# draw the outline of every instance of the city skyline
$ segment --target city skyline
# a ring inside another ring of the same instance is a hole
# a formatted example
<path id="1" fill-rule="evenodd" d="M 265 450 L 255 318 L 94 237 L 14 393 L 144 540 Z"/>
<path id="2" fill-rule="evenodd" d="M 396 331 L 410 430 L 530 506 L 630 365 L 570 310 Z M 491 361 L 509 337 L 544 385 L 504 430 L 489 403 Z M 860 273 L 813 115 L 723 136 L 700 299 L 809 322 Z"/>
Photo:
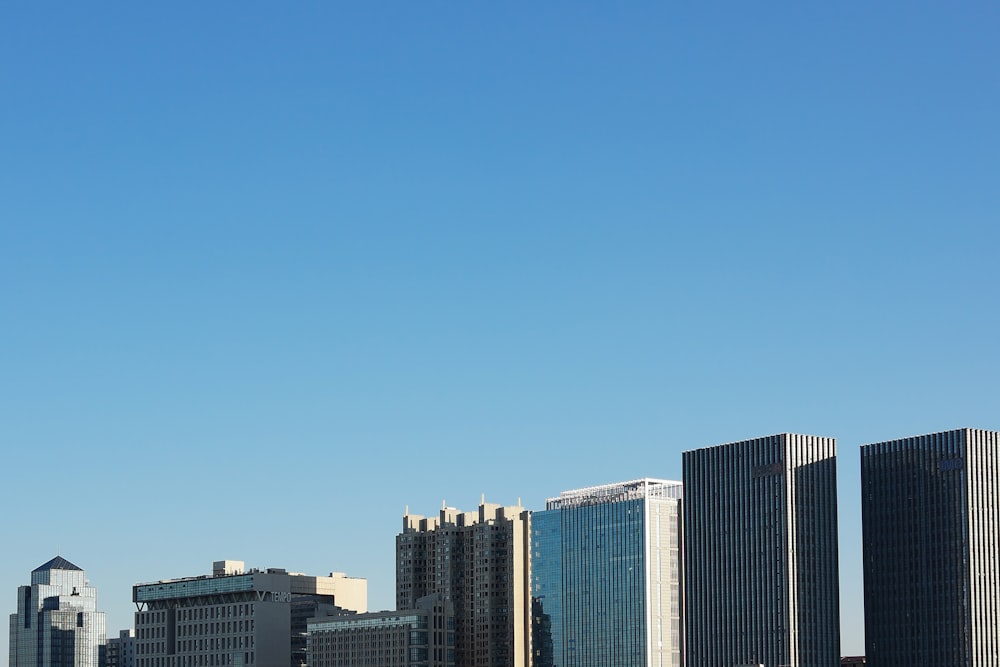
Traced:
<path id="1" fill-rule="evenodd" d="M 3 3 L 0 9 L 0 392 L 0 529 L 19 544 L 0 552 L 0 591 L 10 612 L 24 573 L 59 554 L 87 569 L 113 636 L 133 622 L 132 584 L 198 572 L 217 557 L 319 573 L 341 571 L 368 578 L 371 609 L 393 607 L 394 539 L 403 508 L 471 507 L 482 495 L 538 510 L 559 491 L 646 477 L 680 479 L 682 451 L 783 431 L 837 437 L 843 653 L 863 654 L 860 445 L 959 427 L 998 429 L 1000 288 L 995 255 L 1000 243 L 1000 152 L 999 7 L 978 1 L 948 7 L 917 3 L 672 6 L 490 5 L 298 5 L 182 1 L 165 5 Z"/>
<path id="2" fill-rule="evenodd" d="M 476 511 L 464 512 L 443 502 L 437 518 L 403 512 L 403 531 L 396 536 L 396 611 L 367 614 L 367 580 L 336 573 L 318 578 L 280 568 L 246 569 L 244 561 L 214 561 L 211 574 L 134 584 L 133 597 L 137 607 L 135 632 L 136 656 L 169 650 L 176 620 L 193 623 L 185 636 L 206 636 L 201 620 L 243 615 L 257 620 L 222 633 L 232 647 L 208 641 L 178 641 L 179 661 L 203 650 L 214 659 L 219 650 L 232 648 L 250 665 L 265 644 L 226 632 L 255 633 L 254 625 L 277 620 L 287 635 L 275 654 L 304 661 L 306 619 L 316 615 L 326 631 L 339 627 L 325 618 L 362 612 L 346 625 L 421 623 L 410 611 L 432 605 L 441 615 L 474 610 L 493 629 L 497 611 L 524 610 L 520 623 L 510 613 L 509 647 L 527 646 L 527 615 L 532 615 L 533 656 L 544 664 L 565 664 L 555 646 L 601 665 L 608 647 L 630 661 L 663 660 L 642 643 L 650 631 L 623 619 L 612 624 L 619 632 L 606 633 L 600 618 L 618 608 L 634 620 L 659 618 L 678 637 L 679 584 L 685 589 L 687 663 L 835 664 L 839 662 L 836 439 L 788 432 L 684 451 L 682 482 L 646 478 L 560 492 L 541 510 L 487 503 L 483 496 Z M 944 665 L 995 658 L 994 569 L 999 431 L 963 428 L 901 437 L 861 447 L 865 545 L 865 604 L 870 658 L 902 664 L 920 661 Z M 87 633 L 85 641 L 52 641 L 53 650 L 75 650 L 80 664 L 94 664 L 105 635 L 104 613 L 96 606 L 96 591 L 81 568 L 59 555 L 31 571 L 31 585 L 18 587 L 18 612 L 11 615 L 11 639 L 32 650 L 48 624 Z M 357 635 L 338 644 L 325 639 L 327 651 L 367 650 L 365 641 L 388 651 L 390 645 Z M 39 610 L 37 629 L 23 607 Z M 15 652 L 34 665 L 34 655 L 12 647 Z M 575 635 L 597 639 L 582 648 Z M 445 600 L 464 601 L 449 612 Z M 394 651 L 394 659 L 406 662 L 405 652 Z M 677 512 L 684 496 L 683 522 Z M 684 564 L 677 560 L 683 542 Z M 434 655 L 445 658 L 441 644 Z"/>
<path id="3" fill-rule="evenodd" d="M 812 436 L 783 432 L 766 436 L 762 436 L 749 441 L 738 443 L 734 442 L 726 443 L 721 443 L 704 447 L 694 448 L 685 452 L 692 455 L 699 452 L 699 450 L 708 450 L 731 446 L 738 444 L 748 444 L 751 442 L 769 442 L 776 439 L 781 439 L 788 437 L 799 439 L 806 441 L 833 441 L 833 439 L 817 436 Z M 508 512 L 515 510 L 520 511 L 522 510 L 531 514 L 539 512 L 550 512 L 550 510 L 545 510 L 546 506 L 554 500 L 558 501 L 563 496 L 572 496 L 588 490 L 586 489 L 576 489 L 569 491 L 564 491 L 554 498 L 546 498 L 546 504 L 540 508 L 530 507 L 526 505 L 522 505 L 520 497 L 516 507 L 510 507 L 504 508 L 500 505 L 489 504 L 485 505 L 485 493 L 483 496 L 479 511 L 481 515 L 485 506 L 489 512 L 495 510 Z M 395 604 L 374 602 L 368 606 L 368 611 L 373 612 L 385 610 L 392 610 L 398 607 L 399 599 L 398 584 L 394 577 L 392 587 L 396 590 L 396 597 Z M 171 580 L 177 578 L 184 579 L 188 575 L 171 575 L 134 582 L 129 586 L 133 589 L 137 587 L 150 585 L 163 580 Z M 855 610 L 844 610 L 842 600 L 840 613 L 841 623 L 841 637 L 843 637 L 843 620 L 846 615 L 855 614 L 854 622 L 863 625 L 866 620 L 863 614 L 864 608 L 864 604 L 862 600 L 861 608 L 862 614 L 858 617 Z M 471 517 L 477 512 L 462 512 L 450 505 L 444 499 L 442 501 L 441 517 L 447 516 L 451 517 L 463 514 Z M 410 507 L 407 505 L 404 512 L 404 523 L 408 525 L 413 524 L 420 524 L 424 517 L 416 515 L 410 513 Z M 902 441 L 914 441 L 938 436 L 942 433 L 936 432 L 937 433 L 917 434 L 895 439 Z M 121 630 L 134 629 L 135 625 L 134 622 L 130 625 L 127 624 L 120 628 L 115 627 L 108 625 L 107 629 L 108 637 L 114 636 Z M 845 644 L 842 642 L 841 655 L 847 655 L 856 654 L 861 655 L 865 654 L 863 650 L 852 651 L 845 648 Z M 597 485 L 591 488 L 595 489 L 610 488 L 618 488 L 622 483 L 616 482 Z M 366 573 L 363 572 L 351 575 L 359 577 L 367 582 L 371 581 L 370 577 Z M 242 561 L 219 561 L 215 564 L 217 568 L 220 563 L 238 563 L 240 568 L 244 567 Z M 68 562 L 62 556 L 51 559 L 50 563 L 63 562 Z M 993 431 L 978 429 L 971 429 L 973 433 L 990 433 Z M 838 489 L 843 482 L 839 472 L 836 475 Z M 857 448 L 859 453 L 863 452 L 864 448 L 872 446 L 865 443 Z M 838 548 L 838 555 L 837 560 L 841 560 L 843 555 L 843 547 Z M 969 429 L 959 429 L 957 430 L 948 431 L 945 433 L 958 433 Z M 430 519 L 435 524 L 441 520 L 436 517 L 431 516 Z M 651 478 L 644 478 L 638 481 L 659 481 Z M 838 451 L 838 456 L 832 457 L 831 461 L 837 461 L 840 454 Z M 667 484 L 675 484 L 680 485 L 680 482 L 664 482 Z M 104 616 L 103 605 L 101 610 L 102 616 Z M 841 590 L 844 589 L 843 582 L 841 582 Z M 478 519 L 473 518 L 469 520 L 477 521 Z M 838 526 L 838 541 L 840 536 Z M 842 575 L 842 569 L 837 572 Z M 861 649 L 865 648 L 862 642 Z M 377 585 L 376 589 L 383 586 Z M 386 582 L 379 582 L 380 585 Z M 863 634 L 861 640 L 864 641 Z M 343 576 L 341 573 L 337 576 Z M 331 573 L 331 575 L 338 573 Z"/>

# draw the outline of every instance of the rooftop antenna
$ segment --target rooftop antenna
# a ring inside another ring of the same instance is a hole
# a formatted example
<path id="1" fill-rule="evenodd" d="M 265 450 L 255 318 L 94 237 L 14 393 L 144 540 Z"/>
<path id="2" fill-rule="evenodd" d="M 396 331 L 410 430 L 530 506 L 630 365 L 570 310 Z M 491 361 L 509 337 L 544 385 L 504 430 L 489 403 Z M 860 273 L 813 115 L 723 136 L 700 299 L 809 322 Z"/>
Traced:
<path id="1" fill-rule="evenodd" d="M 485 504 L 485 494 L 484 492 L 481 496 L 481 504 Z"/>

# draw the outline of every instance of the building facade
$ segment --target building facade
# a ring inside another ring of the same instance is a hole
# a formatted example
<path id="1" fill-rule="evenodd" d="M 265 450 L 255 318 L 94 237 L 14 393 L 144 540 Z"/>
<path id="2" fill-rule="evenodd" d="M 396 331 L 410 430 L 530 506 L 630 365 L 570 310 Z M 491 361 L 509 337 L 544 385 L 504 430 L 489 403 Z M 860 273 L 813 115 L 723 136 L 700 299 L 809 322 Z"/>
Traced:
<path id="1" fill-rule="evenodd" d="M 119 637 L 109 637 L 105 647 L 101 667 L 136 667 L 135 658 L 135 631 L 131 629 L 119 631 Z"/>
<path id="2" fill-rule="evenodd" d="M 308 621 L 308 666 L 313 667 L 455 667 L 455 621 L 453 604 L 442 593 L 417 599 L 414 609 L 351 615 L 336 613 L 330 616 L 318 616 Z"/>
<path id="3" fill-rule="evenodd" d="M 404 513 L 402 531 L 396 537 L 396 598 L 398 610 L 414 609 L 419 598 L 438 593 L 445 595 L 453 604 L 455 616 L 455 663 L 461 667 L 529 667 L 531 663 L 530 628 L 530 513 L 520 507 L 487 504 L 484 499 L 475 512 L 464 512 L 444 506 L 436 519 Z"/>
<path id="4" fill-rule="evenodd" d="M 690 451 L 683 453 L 686 664 L 690 667 L 731 667 L 741 665 L 772 667 L 833 667 L 840 664 L 836 446 L 834 438 L 789 434 L 782 434 Z"/>
<path id="5" fill-rule="evenodd" d="M 168 580 L 133 586 L 133 600 L 138 608 L 135 617 L 137 667 L 215 667 L 219 666 L 300 667 L 306 665 L 307 621 L 324 607 L 335 606 L 358 612 L 367 612 L 367 581 L 337 573 L 326 576 L 309 576 L 277 568 L 245 570 L 243 561 L 216 561 L 211 575 Z"/>
<path id="6" fill-rule="evenodd" d="M 546 510 L 532 515 L 532 640 L 534 667 L 682 667 L 681 570 L 681 482 L 652 479 L 642 479 L 565 492 L 547 501 Z"/>
<path id="7" fill-rule="evenodd" d="M 1000 642 L 997 605 L 1000 598 L 1000 457 L 1000 433 L 968 428 L 865 445 L 861 451 L 865 605 L 866 656 L 870 664 L 880 667 L 910 666 L 1000 665 Z"/>
<path id="8" fill-rule="evenodd" d="M 97 590 L 89 585 L 84 570 L 61 557 L 56 557 L 32 571 L 30 585 L 18 587 L 17 612 L 10 615 L 9 667 L 99 667 L 100 653 L 106 639 L 105 614 L 97 610 Z"/>

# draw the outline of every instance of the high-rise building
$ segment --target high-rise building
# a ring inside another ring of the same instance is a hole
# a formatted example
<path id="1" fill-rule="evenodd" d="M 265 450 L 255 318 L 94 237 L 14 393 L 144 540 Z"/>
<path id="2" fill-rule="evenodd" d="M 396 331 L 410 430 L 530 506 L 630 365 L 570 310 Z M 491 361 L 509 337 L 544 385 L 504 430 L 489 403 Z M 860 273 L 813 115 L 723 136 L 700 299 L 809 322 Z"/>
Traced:
<path id="1" fill-rule="evenodd" d="M 127 630 L 121 630 L 118 637 L 108 637 L 106 645 L 104 649 L 104 655 L 102 663 L 100 667 L 136 667 L 135 658 L 135 631 L 131 629 Z"/>
<path id="2" fill-rule="evenodd" d="M 531 667 L 530 630 L 530 513 L 519 506 L 506 507 L 486 503 L 484 498 L 476 512 L 461 512 L 454 508 L 444 507 L 436 519 L 407 513 L 403 516 L 403 530 L 396 538 L 396 588 L 397 610 L 414 609 L 419 598 L 438 593 L 444 594 L 453 604 L 455 616 L 455 663 L 462 667 Z"/>
<path id="3" fill-rule="evenodd" d="M 9 667 L 99 667 L 100 651 L 105 642 L 105 614 L 97 610 L 97 590 L 90 586 L 82 569 L 60 556 L 52 559 L 31 572 L 31 585 L 18 587 L 17 613 L 10 615 Z"/>
<path id="4" fill-rule="evenodd" d="M 738 665 L 773 667 L 834 667 L 840 663 L 836 460 L 834 438 L 789 434 L 782 434 L 685 452 L 683 456 L 684 507 L 684 581 L 686 641 L 685 650 L 687 667 L 732 667 Z"/>
<path id="5" fill-rule="evenodd" d="M 358 612 L 367 612 L 367 581 L 337 573 L 326 576 L 309 576 L 276 568 L 245 570 L 243 561 L 216 561 L 213 567 L 213 574 L 134 585 L 133 598 L 138 610 L 135 615 L 137 667 L 287 667 L 300 667 L 306 664 L 307 621 L 325 608 L 335 606 Z"/>
<path id="6" fill-rule="evenodd" d="M 642 479 L 564 492 L 546 502 L 546 510 L 532 514 L 532 598 L 534 667 L 681 667 L 682 661 L 680 514 L 682 483 L 655 479 Z"/>
<path id="7" fill-rule="evenodd" d="M 455 667 L 454 609 L 450 600 L 442 593 L 417 599 L 414 610 L 386 611 L 362 614 L 346 614 L 335 611 L 328 615 L 320 615 L 308 621 L 308 667 Z"/>
<path id="8" fill-rule="evenodd" d="M 936 667 L 1000 665 L 1000 643 L 998 605 L 1000 598 L 1000 432 L 964 428 L 951 431 L 898 439 L 864 446 L 861 451 L 866 656 L 870 664 L 880 667 L 912 666 Z"/>

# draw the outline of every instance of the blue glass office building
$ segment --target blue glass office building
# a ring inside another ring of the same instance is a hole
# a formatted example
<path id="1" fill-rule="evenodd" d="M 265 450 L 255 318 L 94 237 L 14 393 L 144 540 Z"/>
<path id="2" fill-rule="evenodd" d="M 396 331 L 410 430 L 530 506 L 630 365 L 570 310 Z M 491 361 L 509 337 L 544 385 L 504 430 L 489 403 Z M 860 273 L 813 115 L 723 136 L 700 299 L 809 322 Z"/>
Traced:
<path id="1" fill-rule="evenodd" d="M 565 492 L 547 501 L 546 510 L 532 515 L 532 647 L 535 667 L 676 667 L 681 666 L 680 521 L 681 483 L 662 480 L 645 479 Z"/>

